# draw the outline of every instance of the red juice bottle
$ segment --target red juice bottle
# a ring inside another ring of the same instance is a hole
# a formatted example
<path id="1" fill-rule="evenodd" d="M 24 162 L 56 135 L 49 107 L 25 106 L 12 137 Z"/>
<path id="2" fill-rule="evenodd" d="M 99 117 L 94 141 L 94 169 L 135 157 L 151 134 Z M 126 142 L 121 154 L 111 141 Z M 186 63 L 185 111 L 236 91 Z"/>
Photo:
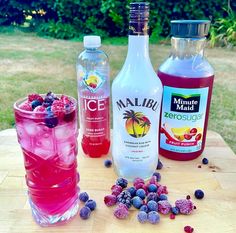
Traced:
<path id="1" fill-rule="evenodd" d="M 207 127 L 212 91 L 214 75 L 213 69 L 204 56 L 205 37 L 209 32 L 210 21 L 204 20 L 175 20 L 171 22 L 171 32 L 172 36 L 171 41 L 172 47 L 171 54 L 167 60 L 161 65 L 158 71 L 158 76 L 162 82 L 163 86 L 163 95 L 160 125 L 160 136 L 159 153 L 165 157 L 175 160 L 191 160 L 196 158 L 201 155 L 204 149 L 205 145 Z"/>
<path id="2" fill-rule="evenodd" d="M 110 146 L 110 117 L 109 113 L 110 97 L 109 72 L 109 63 L 107 55 L 103 51 L 98 49 L 101 45 L 101 40 L 99 36 L 84 36 L 84 44 L 85 50 L 79 55 L 77 63 L 77 71 L 78 91 L 80 115 L 80 133 L 82 136 L 81 146 L 85 154 L 90 157 L 95 158 L 108 154 Z"/>

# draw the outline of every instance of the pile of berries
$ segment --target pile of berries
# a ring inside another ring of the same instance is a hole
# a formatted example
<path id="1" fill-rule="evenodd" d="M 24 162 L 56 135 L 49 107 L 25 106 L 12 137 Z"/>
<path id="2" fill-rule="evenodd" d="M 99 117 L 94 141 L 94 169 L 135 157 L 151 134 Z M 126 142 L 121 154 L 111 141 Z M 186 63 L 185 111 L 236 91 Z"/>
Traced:
<path id="1" fill-rule="evenodd" d="M 83 192 L 79 194 L 79 199 L 80 201 L 85 203 L 85 204 L 80 210 L 79 214 L 81 218 L 81 219 L 85 220 L 89 218 L 92 211 L 95 210 L 96 206 L 96 202 L 94 200 L 90 199 L 89 198 L 89 194 L 88 196 L 87 192 Z"/>
<path id="2" fill-rule="evenodd" d="M 51 92 L 49 92 L 45 95 L 33 94 L 29 94 L 27 100 L 20 104 L 19 108 L 26 111 L 31 111 L 35 113 L 35 114 L 40 113 L 42 113 L 34 116 L 38 117 L 43 116 L 46 127 L 47 126 L 50 128 L 54 128 L 58 123 L 59 119 L 64 121 L 69 122 L 73 120 L 75 116 L 75 104 L 69 97 L 64 95 L 58 96 Z"/>
<path id="3" fill-rule="evenodd" d="M 131 206 L 139 210 L 137 216 L 138 222 L 143 223 L 148 222 L 152 224 L 156 224 L 160 222 L 160 214 L 166 215 L 170 214 L 170 219 L 174 219 L 176 215 L 181 214 L 190 215 L 196 207 L 194 205 L 189 196 L 185 199 L 176 200 L 174 207 L 170 203 L 167 196 L 168 192 L 167 187 L 160 184 L 161 176 L 159 172 L 155 172 L 151 178 L 147 183 L 141 178 L 136 178 L 133 182 L 133 186 L 127 188 L 128 182 L 126 179 L 122 178 L 117 179 L 116 184 L 111 187 L 111 194 L 104 197 L 104 202 L 108 207 L 117 205 L 114 211 L 114 215 L 119 219 L 124 219 L 128 217 Z"/>

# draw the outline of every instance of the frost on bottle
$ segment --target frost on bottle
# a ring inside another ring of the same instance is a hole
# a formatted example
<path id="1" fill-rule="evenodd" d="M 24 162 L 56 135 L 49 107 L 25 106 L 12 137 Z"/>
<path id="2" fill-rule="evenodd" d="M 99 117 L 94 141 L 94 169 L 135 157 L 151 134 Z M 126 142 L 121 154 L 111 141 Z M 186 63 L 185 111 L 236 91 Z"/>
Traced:
<path id="1" fill-rule="evenodd" d="M 85 50 L 79 55 L 77 63 L 77 71 L 78 91 L 80 115 L 80 133 L 82 136 L 81 146 L 85 154 L 90 157 L 100 157 L 108 153 L 110 146 L 110 139 L 109 100 L 110 96 L 109 75 L 109 63 L 107 55 L 103 51 L 98 49 L 101 45 L 101 40 L 99 36 L 84 36 L 84 44 Z"/>
<path id="2" fill-rule="evenodd" d="M 171 26 L 172 40 L 171 38 L 172 49 L 170 57 L 161 65 L 158 71 L 158 75 L 162 82 L 163 86 L 163 96 L 160 133 L 160 154 L 168 158 L 176 160 L 190 160 L 199 156 L 204 150 L 206 135 L 209 111 L 212 92 L 214 73 L 212 68 L 208 62 L 204 57 L 204 48 L 206 39 L 205 37 L 208 33 L 210 22 L 205 20 L 176 20 L 171 22 Z"/>
<path id="3" fill-rule="evenodd" d="M 113 123 L 113 142 L 112 153 L 115 169 L 118 175 L 131 180 L 137 177 L 141 177 L 145 179 L 150 178 L 156 168 L 158 159 L 158 144 L 157 146 L 159 121 L 160 106 L 162 94 L 162 85 L 155 72 L 150 61 L 148 47 L 149 40 L 148 31 L 149 3 L 130 3 L 130 10 L 129 36 L 128 49 L 128 53 L 123 67 L 118 75 L 115 79 L 112 84 Z"/>

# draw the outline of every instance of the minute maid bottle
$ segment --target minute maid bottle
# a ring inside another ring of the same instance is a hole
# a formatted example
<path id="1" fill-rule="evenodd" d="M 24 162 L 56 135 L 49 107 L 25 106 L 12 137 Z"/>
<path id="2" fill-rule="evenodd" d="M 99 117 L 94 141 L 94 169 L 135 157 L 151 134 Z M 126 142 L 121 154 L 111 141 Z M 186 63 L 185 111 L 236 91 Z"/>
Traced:
<path id="1" fill-rule="evenodd" d="M 172 47 L 170 56 L 160 67 L 158 71 L 158 75 L 162 82 L 163 86 L 163 96 L 160 131 L 160 154 L 168 158 L 176 160 L 191 160 L 199 156 L 204 150 L 206 135 L 212 90 L 214 74 L 213 69 L 204 56 L 204 48 L 210 25 L 210 22 L 206 20 L 176 20 L 171 22 L 171 30 L 172 36 L 171 41 Z"/>

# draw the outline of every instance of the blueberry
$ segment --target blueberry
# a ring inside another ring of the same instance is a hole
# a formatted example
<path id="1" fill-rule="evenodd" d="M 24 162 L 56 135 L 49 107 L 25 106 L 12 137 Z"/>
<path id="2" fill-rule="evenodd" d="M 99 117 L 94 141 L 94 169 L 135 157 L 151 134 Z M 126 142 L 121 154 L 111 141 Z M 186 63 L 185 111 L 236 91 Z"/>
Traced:
<path id="1" fill-rule="evenodd" d="M 155 176 L 158 183 L 161 179 L 161 174 L 159 172 L 155 172 L 154 174 L 153 172 L 153 176 Z"/>
<path id="2" fill-rule="evenodd" d="M 143 211 L 139 211 L 137 217 L 137 218 L 140 223 L 145 223 L 146 222 L 148 217 L 147 213 Z"/>
<path id="3" fill-rule="evenodd" d="M 144 211 L 144 212 L 148 213 L 148 206 L 147 205 L 143 205 L 140 207 L 140 211 Z"/>
<path id="4" fill-rule="evenodd" d="M 79 200 L 83 202 L 84 202 L 88 201 L 89 197 L 90 196 L 86 193 L 88 192 L 83 192 L 79 194 Z"/>
<path id="5" fill-rule="evenodd" d="M 144 200 L 146 196 L 146 193 L 144 189 L 138 189 L 136 192 L 136 196 L 140 197 L 143 201 Z"/>
<path id="6" fill-rule="evenodd" d="M 158 159 L 158 163 L 156 168 L 157 170 L 161 170 L 163 166 L 162 161 L 161 163 L 160 159 Z"/>
<path id="7" fill-rule="evenodd" d="M 51 112 L 51 106 L 48 106 L 46 109 L 47 112 Z"/>
<path id="8" fill-rule="evenodd" d="M 168 198 L 165 194 L 161 194 L 159 197 L 159 198 L 162 202 L 162 200 L 167 200 Z"/>
<path id="9" fill-rule="evenodd" d="M 160 222 L 160 216 L 156 211 L 152 211 L 148 213 L 148 220 L 151 224 L 155 224 Z"/>
<path id="10" fill-rule="evenodd" d="M 194 194 L 197 199 L 202 199 L 204 196 L 204 192 L 202 190 L 198 189 L 199 190 L 196 190 Z"/>
<path id="11" fill-rule="evenodd" d="M 89 209 L 87 206 L 85 206 L 81 208 L 80 213 L 79 213 L 81 218 L 85 220 L 86 219 L 88 219 L 91 213 L 90 207 Z"/>
<path id="12" fill-rule="evenodd" d="M 202 160 L 202 164 L 207 165 L 205 164 L 209 164 L 207 163 L 209 162 L 207 158 L 203 158 Z"/>
<path id="13" fill-rule="evenodd" d="M 90 199 L 91 200 L 89 200 L 85 203 L 85 207 L 86 205 L 91 211 L 95 210 L 96 206 L 96 202 L 95 201 Z"/>
<path id="14" fill-rule="evenodd" d="M 179 213 L 180 212 L 178 207 L 173 207 L 172 206 L 171 211 L 174 215 L 178 215 Z"/>
<path id="15" fill-rule="evenodd" d="M 110 159 L 106 159 L 104 162 L 104 166 L 108 168 L 112 166 L 112 161 Z"/>
<path id="16" fill-rule="evenodd" d="M 128 184 L 128 181 L 126 179 L 122 178 L 118 178 L 116 182 L 116 184 L 122 187 L 122 188 L 126 188 Z"/>
<path id="17" fill-rule="evenodd" d="M 150 184 L 148 187 L 148 191 L 151 192 L 156 192 L 157 190 L 157 186 L 154 184 Z"/>
<path id="18" fill-rule="evenodd" d="M 158 211 L 158 206 L 157 202 L 156 202 L 152 200 L 148 202 L 147 205 L 149 211 Z"/>
<path id="19" fill-rule="evenodd" d="M 33 110 L 38 106 L 42 105 L 42 104 L 39 100 L 35 100 L 31 102 L 31 106 Z"/>
<path id="20" fill-rule="evenodd" d="M 45 120 L 44 120 L 47 127 L 52 128 L 56 127 L 58 123 L 58 121 L 57 117 L 53 116 L 53 113 L 52 115 L 50 111 L 49 113 L 45 118 Z"/>
<path id="21" fill-rule="evenodd" d="M 129 186 L 128 191 L 131 195 L 131 197 L 134 197 L 136 194 L 136 189 L 134 187 L 130 187 Z"/>
<path id="22" fill-rule="evenodd" d="M 138 209 L 143 205 L 143 201 L 140 197 L 136 196 L 137 197 L 132 198 L 132 200 L 131 200 L 134 207 Z"/>

